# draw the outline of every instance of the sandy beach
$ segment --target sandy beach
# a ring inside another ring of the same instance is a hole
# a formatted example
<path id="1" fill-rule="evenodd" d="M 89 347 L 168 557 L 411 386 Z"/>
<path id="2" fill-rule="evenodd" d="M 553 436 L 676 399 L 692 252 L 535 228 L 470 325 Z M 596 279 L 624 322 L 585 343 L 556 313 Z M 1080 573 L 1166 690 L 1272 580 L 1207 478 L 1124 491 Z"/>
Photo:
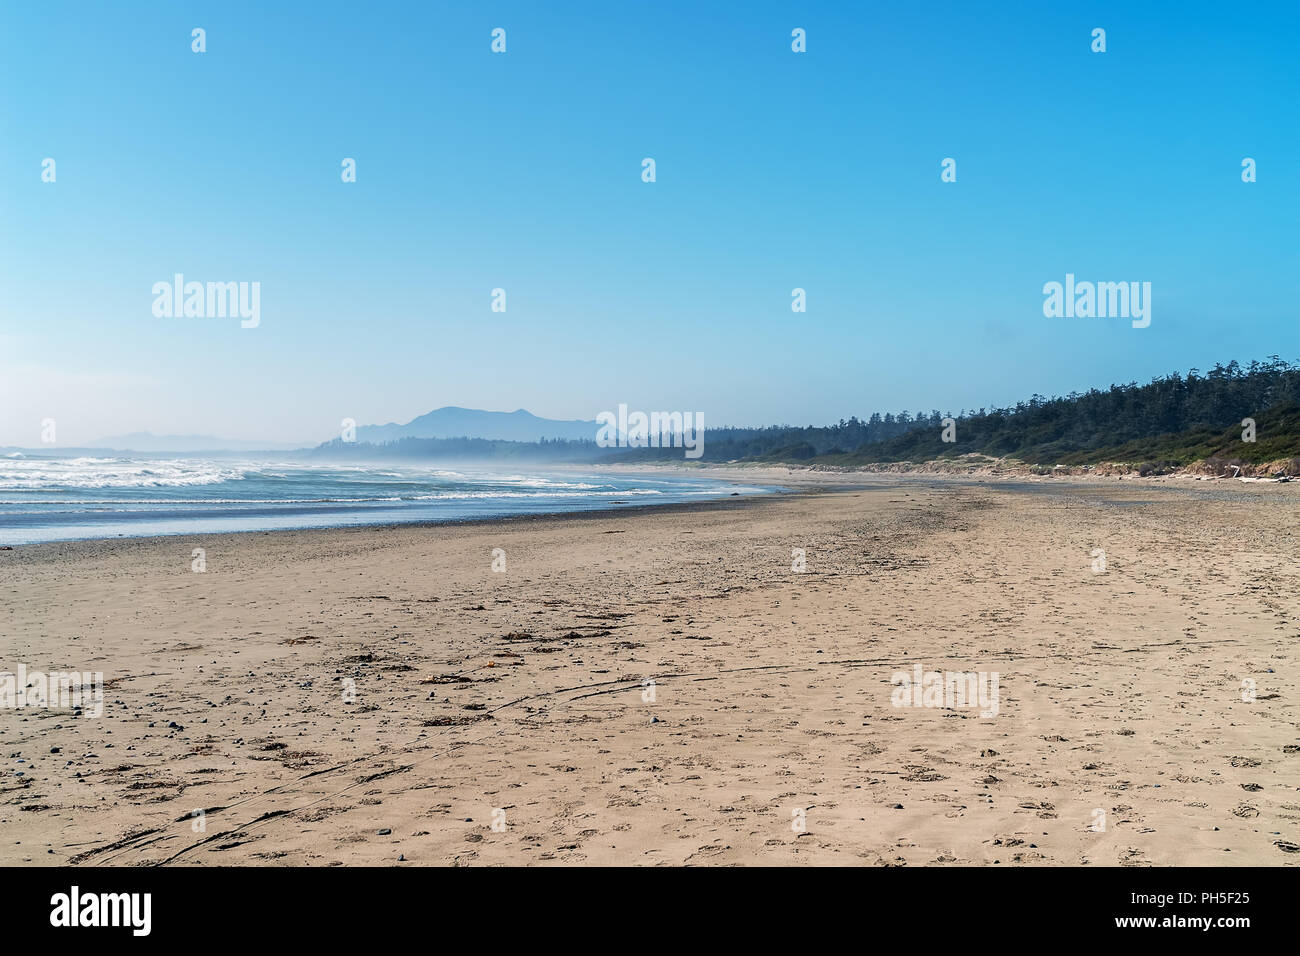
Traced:
<path id="1" fill-rule="evenodd" d="M 0 709 L 0 863 L 111 865 L 865 864 L 870 865 L 1284 865 L 1300 863 L 1300 621 L 1300 483 L 952 481 L 934 477 L 811 475 L 782 470 L 745 472 L 800 488 L 799 493 L 622 512 L 442 525 L 112 540 L 24 546 L 0 552 L 0 668 L 103 672 L 102 717 L 38 708 Z M 895 706 L 895 674 L 922 672 L 997 674 L 997 715 L 967 706 Z M 206 571 L 192 571 L 193 548 L 205 549 Z"/>

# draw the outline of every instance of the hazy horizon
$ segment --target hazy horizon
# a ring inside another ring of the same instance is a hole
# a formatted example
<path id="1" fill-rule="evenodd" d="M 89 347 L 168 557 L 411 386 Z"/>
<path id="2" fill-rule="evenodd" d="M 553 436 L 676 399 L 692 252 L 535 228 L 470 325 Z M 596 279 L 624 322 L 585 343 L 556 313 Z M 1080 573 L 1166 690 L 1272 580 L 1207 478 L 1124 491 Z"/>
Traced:
<path id="1" fill-rule="evenodd" d="M 58 441 L 53 443 L 0 442 L 0 448 L 57 453 L 59 448 L 129 450 L 150 454 L 190 454 L 210 451 L 267 453 L 309 450 L 339 438 L 339 428 L 322 437 L 298 440 L 260 439 L 229 435 L 163 434 L 140 430 L 100 436 L 85 442 Z M 362 437 L 366 430 L 406 426 L 425 415 L 449 410 L 496 415 L 528 414 L 543 421 L 569 425 L 580 422 L 593 424 L 593 439 L 596 433 L 594 420 L 559 419 L 538 415 L 526 408 L 500 409 L 475 409 L 457 405 L 447 405 L 428 410 L 405 419 L 382 422 L 356 422 L 356 429 L 360 434 L 353 440 L 363 443 L 380 443 L 391 440 Z M 881 408 L 853 411 L 820 421 L 708 422 L 705 426 L 710 429 L 783 427 L 827 427 L 839 421 L 855 418 L 865 422 L 872 414 L 891 415 L 906 411 L 914 415 L 929 415 L 936 408 L 922 404 L 913 409 Z M 116 443 L 124 440 L 145 438 L 156 440 L 214 441 L 213 445 L 199 445 L 193 448 L 151 449 Z M 973 414 L 983 409 L 1010 407 L 1034 397 L 1026 393 L 1000 405 L 989 403 L 937 408 L 945 415 Z M 1173 373 L 1184 375 L 1194 370 L 1202 376 L 1217 364 L 1225 366 L 1235 363 L 1244 368 L 1252 361 L 1264 361 L 1267 355 L 1248 359 L 1229 359 L 1190 369 L 1174 369 Z M 1085 393 L 1092 389 L 1103 391 L 1114 385 L 1130 384 L 1125 382 L 1106 382 L 1067 391 L 1055 390 L 1037 395 L 1048 398 L 1066 397 L 1072 392 Z M 439 437 L 486 437 L 464 431 Z M 523 439 L 485 436 L 495 441 L 528 441 Z M 564 436 L 546 435 L 552 439 Z"/>

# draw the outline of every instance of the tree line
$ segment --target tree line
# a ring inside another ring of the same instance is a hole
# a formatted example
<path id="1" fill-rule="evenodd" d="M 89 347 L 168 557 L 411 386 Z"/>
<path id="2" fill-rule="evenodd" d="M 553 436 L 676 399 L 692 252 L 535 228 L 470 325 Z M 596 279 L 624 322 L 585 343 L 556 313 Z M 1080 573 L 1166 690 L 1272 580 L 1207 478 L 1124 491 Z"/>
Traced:
<path id="1" fill-rule="evenodd" d="M 1134 382 L 1049 398 L 1036 394 L 1012 406 L 957 411 L 873 413 L 862 420 L 856 416 L 823 426 L 718 427 L 706 429 L 701 461 L 857 464 L 928 460 L 974 453 L 1041 464 L 1078 464 L 1101 460 L 1145 460 L 1161 454 L 1168 461 L 1183 462 L 1229 450 L 1244 418 L 1256 419 L 1260 429 L 1257 447 L 1237 449 L 1247 461 L 1266 456 L 1300 455 L 1300 367 L 1274 355 L 1261 362 L 1218 364 L 1208 371 L 1175 372 L 1143 384 Z M 380 445 L 334 441 L 318 447 L 313 453 L 324 457 L 483 460 L 570 463 L 683 459 L 682 448 L 607 448 L 598 446 L 593 440 L 498 441 L 473 438 L 405 439 Z M 953 423 L 947 434 L 955 441 L 943 441 L 946 419 Z M 1105 458 L 1123 452 L 1128 458 Z"/>

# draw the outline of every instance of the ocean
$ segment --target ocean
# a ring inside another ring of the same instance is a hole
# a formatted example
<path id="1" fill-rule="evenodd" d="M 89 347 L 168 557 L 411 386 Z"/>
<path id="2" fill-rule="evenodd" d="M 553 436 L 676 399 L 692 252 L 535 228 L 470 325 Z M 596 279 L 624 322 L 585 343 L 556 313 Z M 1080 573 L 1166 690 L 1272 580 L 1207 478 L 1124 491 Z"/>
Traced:
<path id="1" fill-rule="evenodd" d="M 767 492 L 770 488 L 694 476 L 557 472 L 520 467 L 495 471 L 434 466 L 333 464 L 173 456 L 59 457 L 17 453 L 0 458 L 0 545 L 97 538 L 294 529 L 418 522 L 436 522 L 530 514 L 571 512 L 673 503 Z"/>

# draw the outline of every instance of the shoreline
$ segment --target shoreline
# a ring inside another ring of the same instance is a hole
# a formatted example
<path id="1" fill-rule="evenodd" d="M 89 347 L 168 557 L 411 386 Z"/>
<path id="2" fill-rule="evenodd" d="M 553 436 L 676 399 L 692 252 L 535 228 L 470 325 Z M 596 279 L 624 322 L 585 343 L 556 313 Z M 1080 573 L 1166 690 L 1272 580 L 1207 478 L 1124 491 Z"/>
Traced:
<path id="1" fill-rule="evenodd" d="M 664 472 L 734 481 L 745 475 L 751 481 L 777 485 L 762 492 L 711 497 L 697 501 L 614 505 L 571 511 L 546 511 L 524 514 L 276 529 L 205 532 L 180 532 L 158 535 L 120 535 L 67 539 L 0 546 L 0 563 L 6 555 L 32 555 L 34 551 L 164 540 L 223 539 L 245 536 L 308 536 L 329 533 L 376 533 L 406 528 L 433 529 L 440 527 L 488 527 L 567 519 L 603 520 L 619 514 L 663 513 L 676 514 L 734 508 L 746 503 L 799 495 L 844 493 L 857 490 L 894 488 L 912 484 L 993 489 L 1067 492 L 1097 487 L 1161 489 L 1194 493 L 1212 491 L 1257 497 L 1294 496 L 1300 504 L 1300 482 L 1245 481 L 1219 478 L 1198 486 L 1191 475 L 1145 477 L 1109 475 L 1088 476 L 980 475 L 941 472 L 836 470 L 744 464 L 685 465 L 666 463 L 646 466 L 615 465 L 554 470 L 628 474 Z"/>
<path id="2" fill-rule="evenodd" d="M 198 538 L 237 542 L 242 539 L 270 538 L 291 541 L 296 538 L 329 535 L 366 535 L 401 532 L 406 530 L 431 531 L 441 528 L 470 529 L 500 528 L 504 531 L 523 529 L 533 524 L 569 520 L 605 521 L 616 515 L 634 516 L 648 513 L 687 514 L 698 511 L 736 510 L 748 504 L 793 495 L 816 493 L 816 488 L 711 498 L 697 501 L 600 507 L 578 511 L 549 511 L 488 517 L 449 518 L 445 520 L 397 522 L 281 529 L 208 532 L 181 532 L 173 534 L 82 538 L 12 545 L 0 548 L 0 553 L 31 555 L 34 551 L 99 547 L 113 544 L 151 546 L 180 539 Z"/>
<path id="3" fill-rule="evenodd" d="M 738 485 L 733 479 L 643 469 L 630 474 L 661 483 L 662 489 L 651 492 L 617 488 L 586 496 L 572 495 L 563 503 L 541 491 L 521 509 L 519 496 L 506 495 L 493 501 L 490 495 L 484 496 L 487 506 L 474 509 L 480 513 L 438 515 L 410 508 L 411 518 L 395 518 L 396 507 L 381 515 L 369 515 L 362 509 L 337 509 L 333 522 L 321 516 L 321 522 L 277 527 L 273 524 L 285 515 L 274 506 L 298 504 L 294 501 L 223 499 L 212 503 L 219 506 L 264 505 L 267 510 L 260 516 L 240 512 L 239 522 L 254 526 L 205 530 L 213 521 L 229 520 L 235 513 L 214 515 L 202 510 L 171 512 L 129 512 L 136 520 L 118 519 L 118 523 L 106 525 L 110 532 L 34 541 L 4 540 L 6 512 L 0 511 L 0 552 L 46 544 L 162 537 L 176 538 L 207 537 L 228 534 L 255 534 L 354 528 L 378 528 L 411 525 L 427 526 L 482 521 L 498 521 L 537 515 L 605 513 L 644 508 L 786 493 L 788 488 Z M 154 529 L 166 521 L 168 515 L 173 523 L 192 523 L 196 527 L 162 531 Z M 406 505 L 421 502 L 423 498 L 391 499 Z M 166 507 L 169 503 L 166 499 L 139 503 Z M 202 501 L 186 501 L 171 506 L 200 505 Z M 545 474 L 567 474 L 562 470 L 547 470 Z M 700 490 L 701 477 L 711 484 Z M 598 477 L 590 470 L 575 473 Z M 9 525 L 18 532 L 28 526 Z M 728 485 L 739 490 L 728 492 Z M 271 526 L 256 527 L 269 521 Z"/>

